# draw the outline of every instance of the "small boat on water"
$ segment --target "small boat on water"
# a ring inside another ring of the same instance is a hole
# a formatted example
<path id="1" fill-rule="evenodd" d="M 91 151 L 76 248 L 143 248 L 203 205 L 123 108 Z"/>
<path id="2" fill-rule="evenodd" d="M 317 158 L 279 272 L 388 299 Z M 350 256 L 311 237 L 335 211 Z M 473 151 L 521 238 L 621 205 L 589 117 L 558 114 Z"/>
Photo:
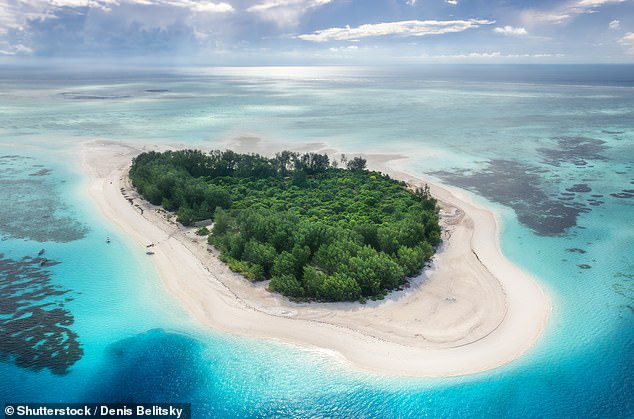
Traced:
<path id="1" fill-rule="evenodd" d="M 40 261 L 40 266 L 44 266 L 48 260 L 47 258 L 41 258 Z"/>
<path id="2" fill-rule="evenodd" d="M 40 251 L 39 249 L 38 256 L 40 256 L 45 253 L 45 249 L 41 249 Z"/>
<path id="3" fill-rule="evenodd" d="M 149 255 L 153 255 L 156 254 L 152 251 L 147 251 L 146 254 Z"/>
<path id="4" fill-rule="evenodd" d="M 106 243 L 110 243 L 111 241 L 110 237 L 108 236 L 106 239 Z"/>

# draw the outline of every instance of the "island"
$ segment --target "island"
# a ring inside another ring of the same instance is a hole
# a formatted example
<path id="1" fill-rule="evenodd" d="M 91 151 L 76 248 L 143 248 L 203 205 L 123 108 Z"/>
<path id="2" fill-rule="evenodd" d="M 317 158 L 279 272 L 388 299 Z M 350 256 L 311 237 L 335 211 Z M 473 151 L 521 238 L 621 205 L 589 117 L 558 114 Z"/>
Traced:
<path id="1" fill-rule="evenodd" d="M 184 225 L 208 219 L 215 221 L 207 241 L 221 251 L 220 259 L 234 271 L 253 281 L 270 280 L 269 289 L 300 301 L 359 301 L 364 303 L 369 299 L 383 299 L 387 293 L 407 285 L 407 279 L 417 275 L 433 255 L 441 236 L 436 200 L 430 196 L 429 187 L 409 188 L 405 182 L 395 180 L 380 172 L 366 170 L 366 159 L 358 157 L 333 160 L 326 154 L 283 151 L 270 158 L 257 154 L 240 154 L 230 150 L 222 151 L 179 150 L 143 153 L 134 158 L 129 173 L 132 184 L 145 199 L 177 214 L 177 221 Z M 198 234 L 206 235 L 210 232 L 203 226 Z"/>
<path id="2" fill-rule="evenodd" d="M 403 182 L 435 198 L 441 230 L 441 240 L 428 267 L 421 274 L 407 280 L 410 286 L 392 291 L 381 300 L 360 302 L 320 302 L 292 299 L 270 290 L 268 281 L 248 281 L 220 260 L 221 252 L 208 244 L 208 238 L 197 234 L 201 230 L 194 214 L 189 227 L 175 220 L 179 217 L 140 195 L 131 183 L 131 162 L 144 153 L 176 152 L 185 148 L 182 144 L 160 144 L 149 146 L 142 142 L 88 140 L 76 146 L 88 178 L 87 191 L 96 210 L 109 220 L 109 229 L 102 233 L 113 241 L 103 246 L 122 247 L 138 258 L 138 263 L 148 269 L 150 286 L 161 286 L 174 297 L 195 322 L 213 331 L 240 336 L 247 340 L 262 339 L 303 349 L 344 368 L 349 365 L 376 374 L 422 377 L 454 376 L 489 370 L 511 362 L 533 348 L 546 326 L 552 307 L 551 301 L 535 278 L 505 258 L 499 244 L 500 224 L 496 212 L 475 202 L 468 192 L 421 178 L 407 170 L 403 156 L 396 154 L 364 154 L 358 165 L 366 159 L 369 168 Z M 337 156 L 345 151 L 319 144 L 289 145 L 238 139 L 213 145 L 243 153 L 257 153 L 273 158 L 269 151 L 289 149 L 302 154 L 312 150 Z M 203 220 L 202 225 L 212 230 L 211 222 Z M 231 213 L 234 201 L 223 211 Z M 150 274 L 156 269 L 157 278 Z"/>

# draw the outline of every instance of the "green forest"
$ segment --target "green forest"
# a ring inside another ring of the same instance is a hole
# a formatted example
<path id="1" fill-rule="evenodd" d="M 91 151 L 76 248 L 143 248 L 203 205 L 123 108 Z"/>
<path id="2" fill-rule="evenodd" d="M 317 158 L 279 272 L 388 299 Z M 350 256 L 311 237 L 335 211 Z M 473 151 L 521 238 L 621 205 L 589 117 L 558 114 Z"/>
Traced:
<path id="1" fill-rule="evenodd" d="M 402 288 L 408 277 L 416 276 L 433 255 L 441 237 L 436 202 L 430 195 L 428 187 L 411 190 L 403 183 L 378 172 L 366 170 L 366 160 L 359 158 L 332 160 L 325 154 L 281 152 L 270 158 L 255 154 L 239 154 L 232 151 L 215 151 L 182 150 L 176 151 L 142 153 L 133 160 L 129 175 L 133 185 L 146 200 L 176 213 L 178 222 L 187 225 L 211 218 L 214 222 L 212 232 L 201 229 L 200 234 L 208 234 L 208 242 L 220 250 L 220 258 L 232 269 L 251 281 L 270 280 L 269 289 L 299 301 L 350 301 L 383 298 L 389 291 Z"/>

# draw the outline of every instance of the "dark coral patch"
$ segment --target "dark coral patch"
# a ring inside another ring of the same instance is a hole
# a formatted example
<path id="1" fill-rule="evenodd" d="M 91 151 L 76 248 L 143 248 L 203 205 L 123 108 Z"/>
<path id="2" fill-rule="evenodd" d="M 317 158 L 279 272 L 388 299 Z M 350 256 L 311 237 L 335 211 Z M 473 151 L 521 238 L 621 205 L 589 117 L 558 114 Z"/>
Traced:
<path id="1" fill-rule="evenodd" d="M 574 192 L 585 193 L 590 192 L 593 190 L 586 184 L 575 184 L 574 186 L 566 189 L 566 191 L 570 192 Z"/>
<path id="2" fill-rule="evenodd" d="M 72 216 L 67 206 L 58 195 L 57 187 L 48 176 L 53 170 L 37 165 L 25 165 L 24 160 L 32 158 L 20 156 L 11 155 L 0 157 L 0 176 L 2 180 L 0 214 L 0 238 L 12 238 L 27 239 L 42 242 L 50 241 L 59 242 L 69 242 L 83 238 L 88 230 L 87 226 Z M 31 172 L 36 166 L 38 170 Z"/>
<path id="3" fill-rule="evenodd" d="M 65 374 L 71 366 L 83 356 L 83 350 L 78 340 L 78 335 L 69 327 L 75 322 L 72 315 L 63 304 L 73 299 L 67 295 L 69 291 L 53 284 L 48 268 L 59 263 L 48 258 L 44 268 L 40 258 L 25 257 L 18 261 L 6 258 L 0 253 L 0 359 L 12 362 L 21 367 L 37 371 L 46 368 L 55 374 Z"/>
<path id="4" fill-rule="evenodd" d="M 634 194 L 632 193 L 623 192 L 619 193 L 613 193 L 609 195 L 616 198 L 624 199 L 633 198 L 634 196 Z"/>
<path id="5" fill-rule="evenodd" d="M 43 168 L 33 173 L 29 174 L 29 176 L 45 176 L 49 175 L 52 171 L 52 170 L 47 168 Z"/>
<path id="6" fill-rule="evenodd" d="M 576 221 L 579 214 L 591 211 L 588 207 L 565 198 L 553 199 L 542 189 L 542 168 L 513 160 L 494 159 L 489 161 L 487 167 L 478 171 L 466 172 L 460 169 L 452 171 L 440 171 L 431 173 L 452 184 L 474 191 L 493 201 L 506 205 L 515 210 L 519 221 L 540 235 L 549 236 L 563 234 L 568 228 L 576 226 Z"/>
<path id="7" fill-rule="evenodd" d="M 584 166 L 588 164 L 588 160 L 607 160 L 602 153 L 608 148 L 603 140 L 594 139 L 585 137 L 556 137 L 557 147 L 547 148 L 548 147 L 536 149 L 542 156 L 544 163 L 556 166 L 566 163 L 572 164 L 578 166 Z"/>
<path id="8" fill-rule="evenodd" d="M 607 134 L 613 135 L 617 135 L 624 134 L 624 131 L 617 131 L 603 130 L 600 132 Z"/>

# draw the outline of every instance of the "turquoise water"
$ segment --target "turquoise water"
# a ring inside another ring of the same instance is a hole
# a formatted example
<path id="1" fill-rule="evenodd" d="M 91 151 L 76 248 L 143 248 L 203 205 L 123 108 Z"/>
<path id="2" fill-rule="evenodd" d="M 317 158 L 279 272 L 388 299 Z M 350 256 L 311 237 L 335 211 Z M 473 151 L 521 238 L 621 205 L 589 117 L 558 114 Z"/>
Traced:
<path id="1" fill-rule="evenodd" d="M 276 69 L 186 69 L 158 72 L 97 73 L 93 71 L 43 72 L 31 69 L 0 70 L 0 156 L 19 156 L 0 158 L 0 277 L 2 336 L 15 332 L 11 318 L 19 310 L 31 311 L 37 325 L 1 342 L 0 401 L 191 401 L 196 417 L 326 416 L 363 417 L 634 417 L 634 192 L 634 144 L 634 68 L 630 66 L 496 67 L 475 66 L 408 69 L 310 68 Z M 403 164 L 411 171 L 469 190 L 479 202 L 499 209 L 503 220 L 502 247 L 507 257 L 538 277 L 551 296 L 555 309 L 544 336 L 527 355 L 505 367 L 477 375 L 446 379 L 396 379 L 351 371 L 320 354 L 277 343 L 228 336 L 200 328 L 161 287 L 156 272 L 145 255 L 98 212 L 84 192 L 85 181 L 70 151 L 83 140 L 102 139 L 215 147 L 244 136 L 263 138 L 264 142 L 289 144 L 322 143 L 347 153 L 393 152 L 410 157 Z M 30 300 L 9 286 L 18 271 L 34 279 Z M 37 357 L 22 363 L 15 359 L 16 348 L 33 348 Z M 61 346 L 37 344 L 47 331 L 63 338 Z M 36 257 L 42 247 L 51 263 L 40 266 L 24 256 Z"/>

